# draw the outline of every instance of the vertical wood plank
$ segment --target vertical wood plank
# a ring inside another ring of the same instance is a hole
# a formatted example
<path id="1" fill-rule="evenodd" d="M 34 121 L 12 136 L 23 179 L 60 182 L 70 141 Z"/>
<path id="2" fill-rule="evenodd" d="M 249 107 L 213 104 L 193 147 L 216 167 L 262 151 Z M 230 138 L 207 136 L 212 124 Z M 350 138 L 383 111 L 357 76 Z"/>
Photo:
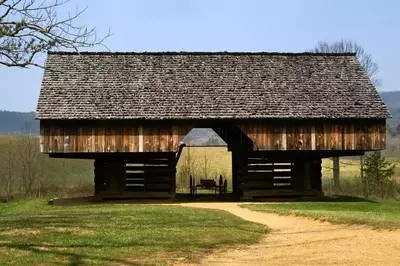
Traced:
<path id="1" fill-rule="evenodd" d="M 143 127 L 141 124 L 138 128 L 138 132 L 139 146 L 138 148 L 139 152 L 143 152 L 144 150 L 144 144 Z"/>
<path id="2" fill-rule="evenodd" d="M 286 150 L 294 150 L 295 148 L 294 142 L 295 136 L 295 128 L 291 126 L 287 126 L 285 127 L 286 139 Z"/>
<path id="3" fill-rule="evenodd" d="M 380 149 L 386 149 L 386 127 L 385 123 L 383 123 L 378 126 L 379 127 L 380 143 Z"/>
<path id="4" fill-rule="evenodd" d="M 40 148 L 40 152 L 42 153 L 46 152 L 45 147 L 44 134 L 45 136 L 44 131 L 44 126 L 40 121 L 40 134 L 39 138 Z"/>
<path id="5" fill-rule="evenodd" d="M 84 151 L 83 134 L 83 129 L 82 127 L 78 127 L 76 138 L 78 144 L 77 147 L 77 152 L 86 152 Z"/>
<path id="6" fill-rule="evenodd" d="M 356 124 L 355 127 L 355 142 L 356 146 L 355 149 L 358 150 L 362 150 L 364 149 L 365 139 L 364 134 L 364 130 L 363 125 L 359 124 Z"/>
<path id="7" fill-rule="evenodd" d="M 98 148 L 100 152 L 105 152 L 106 150 L 106 127 L 104 126 L 100 126 L 98 129 L 98 137 L 99 141 L 98 144 Z"/>
<path id="8" fill-rule="evenodd" d="M 316 150 L 316 133 L 314 124 L 311 128 L 311 150 Z"/>
<path id="9" fill-rule="evenodd" d="M 63 148 L 64 144 L 63 146 L 64 138 L 63 129 L 61 125 L 58 125 L 57 128 L 57 136 L 58 142 L 57 140 L 58 145 L 57 150 L 62 153 L 64 150 Z"/>
<path id="10" fill-rule="evenodd" d="M 318 124 L 314 126 L 315 128 L 315 134 L 316 150 L 325 150 L 325 141 L 324 126 L 320 124 Z"/>
<path id="11" fill-rule="evenodd" d="M 286 131 L 286 127 L 282 126 L 281 129 L 282 140 L 281 144 L 281 148 L 282 150 L 286 150 L 287 148 L 287 140 Z"/>
<path id="12" fill-rule="evenodd" d="M 114 138 L 115 140 L 115 147 L 114 151 L 117 152 L 122 152 L 124 151 L 122 138 L 123 134 L 123 127 L 121 126 L 116 126 L 114 127 L 115 129 L 114 134 L 115 134 Z"/>
<path id="13" fill-rule="evenodd" d="M 262 135 L 262 149 L 265 150 L 269 150 L 268 143 L 268 137 L 267 139 L 268 133 L 269 125 L 265 123 L 263 124 Z"/>
<path id="14" fill-rule="evenodd" d="M 129 138 L 131 134 L 129 132 L 129 127 L 127 126 L 123 126 L 122 131 L 122 138 L 121 151 L 125 152 L 129 152 Z"/>
<path id="15" fill-rule="evenodd" d="M 167 151 L 168 143 L 168 135 L 167 130 L 165 126 L 164 126 L 159 129 L 160 131 L 160 138 L 159 143 L 160 143 L 159 147 L 159 151 L 162 152 L 163 152 Z"/>
<path id="16" fill-rule="evenodd" d="M 167 150 L 169 151 L 173 151 L 173 134 L 171 126 L 169 129 L 168 127 L 168 130 L 167 135 L 168 133 L 167 140 Z"/>
<path id="17" fill-rule="evenodd" d="M 283 146 L 282 142 L 282 138 L 283 128 L 282 126 L 274 126 L 271 131 L 271 137 L 274 144 L 273 149 L 274 150 L 282 150 L 282 146 Z"/>
<path id="18" fill-rule="evenodd" d="M 153 152 L 159 152 L 160 150 L 160 137 L 161 131 L 159 127 L 153 127 L 153 146 L 152 148 Z"/>
<path id="19" fill-rule="evenodd" d="M 179 135 L 178 128 L 177 126 L 173 126 L 172 128 L 173 136 L 173 149 L 175 152 L 178 151 L 179 147 L 179 142 L 178 138 L 179 140 Z"/>
<path id="20" fill-rule="evenodd" d="M 55 137 L 55 127 L 52 125 L 50 125 L 49 128 L 49 136 L 50 144 L 49 142 L 50 150 L 52 153 L 56 153 L 57 151 L 57 141 Z"/>
<path id="21" fill-rule="evenodd" d="M 365 125 L 365 146 L 366 150 L 372 150 L 373 134 L 373 125 L 369 124 Z"/>
<path id="22" fill-rule="evenodd" d="M 135 126 L 133 127 L 132 128 L 132 138 L 130 138 L 130 143 L 131 141 L 130 147 L 132 147 L 134 153 L 135 152 L 139 152 L 139 127 Z"/>

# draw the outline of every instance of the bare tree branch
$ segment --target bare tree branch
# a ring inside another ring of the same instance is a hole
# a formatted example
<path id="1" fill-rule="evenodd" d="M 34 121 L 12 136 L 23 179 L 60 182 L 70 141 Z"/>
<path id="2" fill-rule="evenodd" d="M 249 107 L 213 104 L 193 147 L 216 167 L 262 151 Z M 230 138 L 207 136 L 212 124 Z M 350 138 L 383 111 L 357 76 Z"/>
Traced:
<path id="1" fill-rule="evenodd" d="M 104 37 L 98 37 L 95 28 L 89 28 L 85 25 L 76 25 L 76 21 L 86 10 L 86 8 L 82 10 L 76 9 L 74 13 L 69 13 L 67 17 L 61 19 L 58 15 L 58 10 L 70 1 L 68 0 L 0 0 L 0 65 L 12 67 L 43 66 L 35 62 L 37 55 L 51 50 L 68 49 L 79 51 L 80 48 L 90 47 L 100 45 L 108 49 L 103 43 L 105 39 L 111 35 L 109 31 Z"/>
<path id="2" fill-rule="evenodd" d="M 311 52 L 322 53 L 355 53 L 358 59 L 370 78 L 371 82 L 374 86 L 380 86 L 381 82 L 376 76 L 379 70 L 378 66 L 373 60 L 371 54 L 367 53 L 363 48 L 363 47 L 356 43 L 352 41 L 348 40 L 341 40 L 333 43 L 329 43 L 325 41 L 319 41 L 315 48 L 311 50 Z"/>

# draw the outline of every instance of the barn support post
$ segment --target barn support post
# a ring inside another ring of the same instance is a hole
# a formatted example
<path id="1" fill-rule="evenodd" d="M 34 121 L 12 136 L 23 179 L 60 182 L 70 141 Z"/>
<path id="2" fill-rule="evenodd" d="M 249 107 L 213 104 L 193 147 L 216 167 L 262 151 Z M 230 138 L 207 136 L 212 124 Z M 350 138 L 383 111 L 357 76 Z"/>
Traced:
<path id="1" fill-rule="evenodd" d="M 292 171 L 292 190 L 299 192 L 305 192 L 310 191 L 315 192 L 316 195 L 322 195 L 322 175 L 321 168 L 322 162 L 321 158 L 306 158 L 304 159 L 298 159 L 293 162 Z"/>
<path id="2" fill-rule="evenodd" d="M 311 171 L 311 165 L 310 160 L 304 159 L 297 159 L 297 160 L 293 162 L 292 171 L 292 189 L 297 192 L 301 192 L 308 191 L 311 189 L 311 180 L 310 182 L 311 176 L 310 177 Z"/>
<path id="3" fill-rule="evenodd" d="M 101 194 L 101 193 L 105 191 L 105 180 L 104 163 L 103 161 L 99 159 L 95 159 L 94 164 L 94 195 L 97 196 Z"/>
<path id="4" fill-rule="evenodd" d="M 317 159 L 312 160 L 311 165 L 311 189 L 316 192 L 317 196 L 321 196 L 323 195 L 322 188 L 322 162 L 321 158 L 317 158 Z"/>
<path id="5" fill-rule="evenodd" d="M 111 194 L 122 194 L 125 190 L 125 163 L 120 161 L 105 161 L 100 159 L 96 159 L 94 163 L 94 170 L 95 176 L 94 175 L 95 190 L 95 195 L 100 196 L 106 194 L 110 195 Z"/>
<path id="6" fill-rule="evenodd" d="M 292 186 L 293 190 L 298 192 L 311 191 L 315 192 L 316 195 L 322 195 L 322 162 L 321 158 L 307 158 L 303 159 L 298 159 L 293 162 Z"/>
<path id="7" fill-rule="evenodd" d="M 333 162 L 333 179 L 335 188 L 338 189 L 340 188 L 340 164 L 339 157 L 334 157 L 332 158 Z"/>
<path id="8" fill-rule="evenodd" d="M 231 151 L 232 155 L 232 184 L 233 194 L 235 198 L 239 198 L 244 195 L 242 195 L 242 191 L 240 186 L 242 181 L 244 177 L 247 172 L 247 158 L 248 158 L 247 154 L 244 150 L 240 149 L 235 149 Z"/>

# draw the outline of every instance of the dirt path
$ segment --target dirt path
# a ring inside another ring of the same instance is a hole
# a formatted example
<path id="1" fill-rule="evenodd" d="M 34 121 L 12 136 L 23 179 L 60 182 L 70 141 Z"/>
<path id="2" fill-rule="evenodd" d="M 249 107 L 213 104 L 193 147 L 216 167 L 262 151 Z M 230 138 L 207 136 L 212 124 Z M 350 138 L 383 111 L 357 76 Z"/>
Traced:
<path id="1" fill-rule="evenodd" d="M 333 225 L 304 218 L 281 216 L 274 214 L 255 212 L 240 207 L 235 203 L 189 203 L 182 206 L 217 209 L 225 210 L 246 220 L 267 225 L 273 231 L 266 235 L 259 244 L 239 248 L 216 252 L 202 261 L 199 265 L 244 265 L 248 266 L 257 265 L 400 265 L 400 231 L 376 231 L 366 227 L 343 225 Z"/>

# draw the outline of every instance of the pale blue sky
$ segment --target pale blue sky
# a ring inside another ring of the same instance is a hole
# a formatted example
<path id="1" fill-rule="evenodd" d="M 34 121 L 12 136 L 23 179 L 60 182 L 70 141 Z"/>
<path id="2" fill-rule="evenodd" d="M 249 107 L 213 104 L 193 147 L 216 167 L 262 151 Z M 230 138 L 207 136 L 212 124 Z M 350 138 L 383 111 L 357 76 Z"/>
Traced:
<path id="1" fill-rule="evenodd" d="M 77 5 L 82 8 L 88 6 L 87 11 L 80 17 L 80 22 L 97 27 L 99 34 L 106 33 L 110 27 L 113 34 L 105 43 L 111 51 L 257 51 L 302 52 L 313 47 L 319 40 L 334 41 L 342 39 L 351 39 L 362 45 L 379 65 L 380 69 L 378 76 L 382 81 L 381 91 L 400 90 L 400 0 L 375 1 L 369 0 L 291 0 L 261 1 L 251 0 L 233 1 L 201 0 L 197 1 L 181 0 L 117 0 L 111 1 L 89 0 L 72 0 L 64 9 L 74 11 Z M 23 69 L 0 67 L 0 110 L 31 111 L 35 110 L 42 77 L 42 70 L 37 68 Z M 93 50 L 104 50 L 104 48 L 98 47 Z"/>

